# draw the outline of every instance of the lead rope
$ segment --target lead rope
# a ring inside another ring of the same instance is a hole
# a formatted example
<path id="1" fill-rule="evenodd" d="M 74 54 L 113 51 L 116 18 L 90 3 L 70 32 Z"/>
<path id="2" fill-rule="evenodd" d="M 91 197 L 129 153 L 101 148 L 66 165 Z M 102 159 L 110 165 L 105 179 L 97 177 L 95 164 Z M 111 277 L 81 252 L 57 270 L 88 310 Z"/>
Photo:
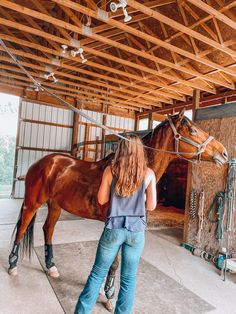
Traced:
<path id="1" fill-rule="evenodd" d="M 194 220 L 197 214 L 197 192 L 195 189 L 191 191 L 190 196 L 189 213 L 190 218 L 193 220 Z"/>
<path id="2" fill-rule="evenodd" d="M 227 177 L 227 184 L 225 194 L 226 201 L 227 219 L 226 231 L 227 231 L 227 240 L 226 244 L 227 250 L 228 253 L 230 247 L 232 247 L 232 242 L 231 244 L 232 237 L 232 233 L 234 229 L 234 222 L 233 215 L 235 214 L 236 206 L 235 208 L 236 190 L 236 159 L 232 158 L 229 162 L 229 165 Z"/>
<path id="3" fill-rule="evenodd" d="M 203 230 L 204 216 L 204 204 L 205 198 L 204 191 L 202 190 L 199 195 L 199 205 L 198 216 L 199 220 L 198 221 L 198 230 L 196 239 L 197 239 L 198 244 L 200 243 L 202 231 Z"/>
<path id="4" fill-rule="evenodd" d="M 217 225 L 216 234 L 216 238 L 219 242 L 222 238 L 223 234 L 222 228 L 223 214 L 224 201 L 225 197 L 225 193 L 223 192 L 218 192 L 215 197 L 211 205 L 208 210 L 208 218 L 211 223 L 216 223 Z M 215 221 L 212 217 L 212 213 L 215 208 L 216 212 L 216 218 Z"/>
<path id="5" fill-rule="evenodd" d="M 87 120 L 93 123 L 112 134 L 113 134 L 122 139 L 142 146 L 147 149 L 179 156 L 181 158 L 185 159 L 189 162 L 195 163 L 197 161 L 187 159 L 181 156 L 180 154 L 196 156 L 198 159 L 200 154 L 205 151 L 206 145 L 214 138 L 210 136 L 203 144 L 199 144 L 186 138 L 182 136 L 178 133 L 175 127 L 171 118 L 169 116 L 168 120 L 174 133 L 175 134 L 179 134 L 180 139 L 189 144 L 193 146 L 198 148 L 198 151 L 194 153 L 187 152 L 171 151 L 150 147 L 142 144 L 137 143 L 121 135 L 117 132 L 109 128 L 100 122 L 97 121 L 86 114 L 81 110 L 73 106 L 69 103 L 58 96 L 47 88 L 42 86 L 41 83 L 36 80 L 21 64 L 11 52 L 5 44 L 3 40 L 0 37 L 0 43 L 3 48 L 6 52 L 13 60 L 16 65 L 20 68 L 33 83 L 36 87 L 52 96 L 58 100 L 71 110 L 77 113 L 82 116 Z M 203 149 L 204 146 L 204 151 Z"/>

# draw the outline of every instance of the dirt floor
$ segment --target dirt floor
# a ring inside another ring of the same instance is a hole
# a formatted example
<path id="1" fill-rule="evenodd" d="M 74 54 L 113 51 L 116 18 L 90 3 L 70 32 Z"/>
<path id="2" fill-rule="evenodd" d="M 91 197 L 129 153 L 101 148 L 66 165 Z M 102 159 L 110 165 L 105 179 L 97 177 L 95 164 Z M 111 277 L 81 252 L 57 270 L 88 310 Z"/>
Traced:
<path id="1" fill-rule="evenodd" d="M 156 209 L 153 211 L 148 213 L 147 219 L 148 223 L 148 228 L 158 227 L 162 226 L 173 227 L 183 228 L 184 226 L 184 211 L 172 206 L 166 207 L 161 204 L 158 204 Z"/>

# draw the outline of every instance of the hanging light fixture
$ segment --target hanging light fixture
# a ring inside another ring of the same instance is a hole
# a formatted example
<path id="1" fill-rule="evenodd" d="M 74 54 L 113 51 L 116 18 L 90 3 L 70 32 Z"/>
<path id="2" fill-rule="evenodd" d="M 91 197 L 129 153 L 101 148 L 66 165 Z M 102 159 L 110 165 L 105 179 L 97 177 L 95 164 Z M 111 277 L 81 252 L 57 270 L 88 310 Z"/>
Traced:
<path id="1" fill-rule="evenodd" d="M 83 51 L 84 51 L 83 48 L 79 48 L 78 50 L 72 50 L 71 53 L 72 57 L 76 57 L 78 53 L 79 55 L 80 53 L 80 57 L 82 61 L 82 63 L 86 63 L 87 61 L 88 60 L 84 58 Z"/>
<path id="2" fill-rule="evenodd" d="M 67 51 L 68 47 L 68 46 L 63 44 L 62 46 L 61 44 L 62 49 L 61 54 L 65 55 Z"/>
<path id="3" fill-rule="evenodd" d="M 52 77 L 53 81 L 54 81 L 54 83 L 58 82 L 58 81 L 55 76 L 54 72 L 52 72 L 48 74 L 43 75 L 45 76 L 43 77 L 47 80 L 50 78 L 48 77 Z"/>
<path id="4" fill-rule="evenodd" d="M 126 11 L 127 1 L 125 0 L 119 0 L 119 3 L 118 4 L 114 2 L 111 2 L 110 7 L 110 8 L 113 13 L 117 11 L 119 9 L 117 8 L 122 8 L 124 15 L 124 22 L 129 22 L 132 18 L 133 17 L 129 16 L 127 10 Z"/>

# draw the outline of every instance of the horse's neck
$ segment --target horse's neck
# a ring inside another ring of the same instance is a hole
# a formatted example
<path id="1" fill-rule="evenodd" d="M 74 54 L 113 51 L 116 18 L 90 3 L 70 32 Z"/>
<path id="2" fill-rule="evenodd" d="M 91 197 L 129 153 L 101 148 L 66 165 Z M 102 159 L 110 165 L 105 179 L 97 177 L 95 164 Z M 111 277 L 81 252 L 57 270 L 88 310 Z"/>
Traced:
<path id="1" fill-rule="evenodd" d="M 154 130 L 153 134 L 148 135 L 143 141 L 145 146 L 151 147 L 157 149 L 162 149 L 170 151 L 173 151 L 173 134 L 171 129 L 164 127 Z M 175 158 L 174 155 L 168 154 L 169 153 L 164 153 L 149 149 L 146 149 L 146 153 L 148 161 L 148 166 L 155 172 L 157 181 L 157 183 L 162 176 L 171 161 Z M 110 164 L 112 159 L 114 158 L 114 154 L 110 154 L 105 158 L 100 161 L 103 171 L 106 166 Z"/>
<path id="2" fill-rule="evenodd" d="M 146 149 L 146 153 L 148 161 L 148 166 L 155 172 L 157 181 L 157 183 L 162 176 L 169 164 L 175 157 L 172 155 L 168 153 L 159 152 L 154 150 L 148 149 Z M 172 130 L 167 130 L 162 127 L 159 130 L 155 130 L 152 135 L 151 135 L 145 139 L 144 140 L 144 145 L 157 149 L 161 149 L 171 151 L 173 151 L 173 135 L 171 131 Z"/>

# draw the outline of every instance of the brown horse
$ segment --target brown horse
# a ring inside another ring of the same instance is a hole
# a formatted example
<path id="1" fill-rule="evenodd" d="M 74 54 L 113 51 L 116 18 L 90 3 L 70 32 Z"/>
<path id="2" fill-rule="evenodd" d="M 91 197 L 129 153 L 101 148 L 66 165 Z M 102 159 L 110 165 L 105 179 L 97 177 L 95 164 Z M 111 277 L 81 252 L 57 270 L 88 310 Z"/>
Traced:
<path id="1" fill-rule="evenodd" d="M 101 179 L 104 170 L 111 162 L 113 154 L 97 162 L 90 162 L 78 160 L 75 158 L 60 154 L 50 154 L 39 160 L 30 167 L 27 173 L 25 181 L 25 195 L 16 229 L 16 235 L 14 245 L 9 258 L 9 274 L 17 274 L 17 265 L 19 246 L 21 240 L 24 236 L 24 244 L 29 253 L 32 247 L 32 236 L 36 213 L 39 208 L 42 204 L 47 203 L 48 207 L 48 215 L 43 227 L 45 239 L 45 262 L 51 276 L 57 277 L 58 273 L 53 260 L 52 243 L 52 237 L 55 225 L 59 218 L 61 213 L 61 208 L 73 214 L 86 218 L 105 221 L 109 204 L 100 207 L 97 201 L 97 194 Z M 173 158 L 183 157 L 187 159 L 200 159 L 214 162 L 221 165 L 227 162 L 227 153 L 223 145 L 200 129 L 197 125 L 184 116 L 183 111 L 179 114 L 171 117 L 158 126 L 143 139 L 144 144 L 152 149 L 145 148 L 149 166 L 154 170 L 158 182 L 170 162 Z M 114 272 L 117 267 L 117 258 L 113 264 L 109 272 L 110 277 L 107 281 L 107 296 L 111 297 L 112 282 L 113 283 Z"/>

